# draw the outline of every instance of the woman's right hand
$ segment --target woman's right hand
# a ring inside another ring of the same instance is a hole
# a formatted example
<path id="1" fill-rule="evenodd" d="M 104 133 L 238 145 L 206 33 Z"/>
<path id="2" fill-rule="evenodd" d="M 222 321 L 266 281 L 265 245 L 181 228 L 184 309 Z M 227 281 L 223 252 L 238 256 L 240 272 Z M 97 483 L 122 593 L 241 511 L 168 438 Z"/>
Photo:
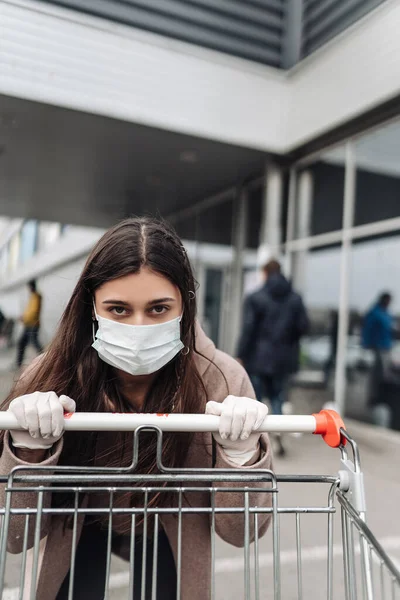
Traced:
<path id="1" fill-rule="evenodd" d="M 70 413 L 75 412 L 76 406 L 75 401 L 64 395 L 59 396 L 54 392 L 36 392 L 25 395 L 16 398 L 11 402 L 8 410 L 13 413 L 23 430 L 11 430 L 10 433 L 14 447 L 32 450 L 45 450 L 51 448 L 53 444 L 61 438 L 64 432 L 64 411 Z"/>

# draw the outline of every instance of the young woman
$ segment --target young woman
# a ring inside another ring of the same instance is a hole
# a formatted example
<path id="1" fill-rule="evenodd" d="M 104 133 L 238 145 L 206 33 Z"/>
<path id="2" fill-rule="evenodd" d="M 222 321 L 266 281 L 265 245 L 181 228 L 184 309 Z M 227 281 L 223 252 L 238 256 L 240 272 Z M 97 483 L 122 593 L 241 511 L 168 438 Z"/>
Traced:
<path id="1" fill-rule="evenodd" d="M 221 416 L 219 434 L 199 434 L 164 434 L 163 439 L 163 463 L 170 467 L 270 469 L 271 461 L 268 438 L 256 432 L 268 412 L 266 407 L 254 399 L 254 393 L 244 369 L 233 359 L 215 348 L 196 322 L 195 282 L 185 249 L 174 231 L 163 222 L 145 218 L 132 218 L 124 221 L 105 233 L 90 255 L 65 311 L 54 339 L 47 351 L 24 374 L 3 406 L 13 413 L 24 430 L 3 434 L 0 473 L 7 473 L 17 465 L 37 464 L 46 465 L 127 466 L 132 458 L 131 434 L 97 434 L 63 432 L 64 411 L 111 412 L 208 413 Z M 43 516 L 40 567 L 37 588 L 37 600 L 60 600 L 68 597 L 68 575 L 73 534 L 62 516 Z M 209 514 L 201 513 L 183 519 L 181 597 L 185 600 L 203 600 L 209 597 L 211 537 Z M 86 518 L 79 526 L 73 599 L 98 600 L 104 596 L 105 539 L 107 532 L 103 524 Z M 166 600 L 176 597 L 176 560 L 178 523 L 174 515 L 163 514 L 160 519 L 158 597 Z M 216 513 L 216 531 L 226 541 L 238 547 L 244 544 L 243 516 Z M 113 517 L 113 551 L 123 556 L 130 529 L 130 519 Z M 150 475 L 156 472 L 154 434 L 140 450 L 138 472 Z M 9 534 L 9 552 L 22 552 L 24 520 L 12 516 Z M 217 493 L 217 506 L 243 506 L 243 493 Z M 253 506 L 269 505 L 271 494 L 255 492 L 249 496 Z M 14 494 L 13 506 L 32 506 L 29 494 Z M 166 493 L 154 498 L 155 506 L 165 506 L 171 500 Z M 266 514 L 259 517 L 259 536 L 265 532 L 269 520 Z M 205 493 L 200 505 L 210 505 L 209 495 Z M 27 542 L 33 546 L 33 525 Z M 132 499 L 128 494 L 124 505 L 131 506 Z M 141 538 L 138 532 L 136 546 L 140 548 Z M 59 495 L 53 492 L 53 506 Z M 3 488 L 0 500 L 4 503 Z"/>

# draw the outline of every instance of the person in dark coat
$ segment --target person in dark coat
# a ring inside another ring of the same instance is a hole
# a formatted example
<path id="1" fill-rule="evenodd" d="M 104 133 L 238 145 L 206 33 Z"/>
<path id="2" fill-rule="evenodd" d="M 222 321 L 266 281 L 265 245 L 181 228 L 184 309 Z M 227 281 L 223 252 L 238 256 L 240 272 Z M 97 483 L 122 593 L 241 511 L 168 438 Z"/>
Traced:
<path id="1" fill-rule="evenodd" d="M 266 395 L 270 399 L 272 414 L 282 414 L 282 406 L 285 399 L 285 393 L 291 374 L 297 372 L 299 367 L 300 339 L 308 331 L 309 321 L 301 296 L 293 290 L 290 282 L 282 275 L 280 262 L 271 260 L 262 268 L 266 279 L 265 284 L 258 290 L 247 297 L 244 303 L 242 332 L 239 343 L 237 356 L 239 360 L 247 370 L 259 401 Z M 279 437 L 279 454 L 284 455 L 284 449 Z"/>

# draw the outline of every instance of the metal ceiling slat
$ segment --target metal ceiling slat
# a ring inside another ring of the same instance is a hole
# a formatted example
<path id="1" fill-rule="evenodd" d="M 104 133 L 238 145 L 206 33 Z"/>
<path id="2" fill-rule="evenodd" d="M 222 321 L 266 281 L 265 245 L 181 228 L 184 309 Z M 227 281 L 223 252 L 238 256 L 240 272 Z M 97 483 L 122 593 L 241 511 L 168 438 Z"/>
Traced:
<path id="1" fill-rule="evenodd" d="M 271 38 L 276 37 L 276 44 L 280 42 L 279 36 L 275 34 L 270 25 L 267 28 L 255 22 L 251 23 L 240 19 L 219 13 L 212 13 L 208 10 L 189 6 L 185 3 L 176 2 L 175 0 L 131 0 L 130 3 L 133 13 L 137 11 L 154 16 L 154 20 L 160 18 L 173 20 L 175 25 L 181 22 L 182 26 L 192 25 L 200 28 L 204 28 L 211 31 L 222 32 L 226 35 L 230 34 L 263 44 L 267 36 Z"/>
<path id="2" fill-rule="evenodd" d="M 259 44 L 255 44 L 250 40 L 240 39 L 237 35 L 234 37 L 224 34 L 222 30 L 216 36 L 214 32 L 204 28 L 200 28 L 196 25 L 187 24 L 182 28 L 181 23 L 169 18 L 165 18 L 159 15 L 156 19 L 154 14 L 148 14 L 145 10 L 141 13 L 137 12 L 134 16 L 130 13 L 131 25 L 143 28 L 189 42 L 194 43 L 240 56 L 261 62 L 277 65 L 280 59 L 280 48 L 276 45 L 277 38 L 267 32 L 262 46 Z"/>
<path id="3" fill-rule="evenodd" d="M 263 62 L 273 60 L 274 65 L 279 62 L 280 48 L 280 38 L 273 32 L 265 31 L 264 40 L 255 42 L 251 38 L 240 35 L 238 31 L 230 35 L 225 33 L 224 28 L 210 30 L 210 29 L 186 22 L 182 28 L 182 22 L 161 15 L 150 14 L 146 11 L 137 11 L 129 17 L 131 25 L 152 31 L 178 39 L 219 50 L 244 57 Z"/>
<path id="4" fill-rule="evenodd" d="M 304 50 L 306 55 L 311 53 L 319 47 L 376 7 L 386 0 L 346 0 L 345 3 L 340 0 L 328 0 L 331 10 L 325 14 L 324 18 L 318 19 L 313 19 L 313 23 L 307 22 L 304 33 Z"/>
<path id="5" fill-rule="evenodd" d="M 52 4 L 56 4 L 69 8 L 119 22 L 169 37 L 266 64 L 285 68 L 293 64 L 285 59 L 290 33 L 290 19 L 293 12 L 297 7 L 294 0 L 82 0 L 41 0 Z M 303 4 L 303 17 L 299 22 L 301 40 L 297 47 L 301 49 L 298 58 L 308 55 L 385 0 L 297 0 Z"/>
<path id="6" fill-rule="evenodd" d="M 189 6 L 201 8 L 206 8 L 212 14 L 219 14 L 228 16 L 232 18 L 236 18 L 260 25 L 273 28 L 282 29 L 283 8 L 278 12 L 269 8 L 264 6 L 263 8 L 245 3 L 241 0 L 230 0 L 230 2 L 221 2 L 216 4 L 215 0 L 174 0 L 177 2 Z M 278 3 L 282 6 L 283 2 Z"/>
<path id="7" fill-rule="evenodd" d="M 313 9 L 312 8 L 320 3 L 320 0 L 303 0 L 304 2 L 305 12 L 306 12 Z"/>
<path id="8" fill-rule="evenodd" d="M 304 7 L 303 0 L 288 0 L 286 5 L 287 11 L 285 17 L 285 29 L 282 44 L 282 53 L 281 66 L 285 69 L 289 69 L 299 62 L 301 58 L 303 42 L 302 38 L 303 30 L 303 25 Z"/>
<path id="9" fill-rule="evenodd" d="M 268 46 L 266 41 L 264 47 L 257 46 L 253 44 L 246 44 L 245 41 L 220 38 L 218 41 L 218 45 L 214 44 L 215 36 L 212 40 L 204 34 L 198 38 L 198 44 L 220 51 L 222 51 L 235 56 L 274 66 L 280 66 L 281 56 L 280 47 Z M 192 42 L 192 39 L 187 39 L 188 42 Z"/>
<path id="10" fill-rule="evenodd" d="M 267 9 L 272 10 L 279 12 L 284 11 L 284 5 L 287 0 L 247 0 L 246 4 L 263 9 Z M 238 1 L 244 1 L 240 0 Z"/>
<path id="11" fill-rule="evenodd" d="M 233 8 L 235 6 L 236 14 L 231 16 L 211 9 L 211 2 L 207 0 L 191 0 L 184 2 L 177 0 L 45 0 L 46 2 L 59 5 L 123 23 L 135 27 L 244 58 L 274 66 L 280 66 L 281 48 L 281 33 L 280 21 L 275 15 L 272 19 L 273 26 L 265 27 L 259 21 L 248 22 L 249 10 L 244 11 L 245 18 L 241 18 L 238 9 L 240 3 L 233 1 L 217 3 L 216 6 Z M 254 11 L 255 6 L 259 8 L 263 3 L 250 0 L 243 6 Z M 282 5 L 285 0 L 278 0 L 278 4 Z M 198 7 L 204 2 L 203 8 Z M 271 4 L 270 0 L 264 4 Z"/>
<path id="12" fill-rule="evenodd" d="M 327 12 L 336 8 L 334 7 L 338 4 L 338 0 L 320 0 L 307 10 L 305 14 L 304 23 L 305 27 L 311 26 L 311 23 L 319 19 L 319 20 L 324 19 Z"/>
<path id="13" fill-rule="evenodd" d="M 345 20 L 346 16 L 349 16 L 354 9 L 365 3 L 366 0 L 347 0 L 345 4 L 340 2 L 336 1 L 336 5 L 326 17 L 318 22 L 312 29 L 312 37 L 316 38 L 321 35 L 324 31 L 335 28 L 335 23 L 339 21 Z M 342 27 L 343 30 L 346 27 Z"/>

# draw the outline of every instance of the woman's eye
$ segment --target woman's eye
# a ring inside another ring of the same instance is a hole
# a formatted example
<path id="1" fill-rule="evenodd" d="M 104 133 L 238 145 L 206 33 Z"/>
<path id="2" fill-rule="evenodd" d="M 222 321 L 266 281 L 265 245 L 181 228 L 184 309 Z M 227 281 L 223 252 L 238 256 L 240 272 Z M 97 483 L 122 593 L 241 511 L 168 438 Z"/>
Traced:
<path id="1" fill-rule="evenodd" d="M 153 312 L 157 314 L 162 314 L 169 310 L 169 307 L 159 305 L 161 306 L 156 306 L 151 309 L 151 311 L 155 311 Z"/>
<path id="2" fill-rule="evenodd" d="M 119 306 L 111 308 L 111 312 L 114 314 L 116 314 L 120 316 L 126 313 L 126 309 L 120 306 Z"/>

